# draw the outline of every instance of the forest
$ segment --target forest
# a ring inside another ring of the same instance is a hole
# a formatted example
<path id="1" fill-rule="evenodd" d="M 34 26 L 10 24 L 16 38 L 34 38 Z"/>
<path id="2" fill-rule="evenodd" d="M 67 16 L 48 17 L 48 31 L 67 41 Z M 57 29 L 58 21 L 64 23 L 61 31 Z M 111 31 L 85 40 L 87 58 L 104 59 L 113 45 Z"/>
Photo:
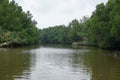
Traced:
<path id="1" fill-rule="evenodd" d="M 31 11 L 28 11 L 25 13 L 20 5 L 19 7 L 17 3 L 16 4 L 14 0 L 13 1 L 5 0 L 0 0 L 0 42 L 2 46 L 2 42 L 3 43 L 7 45 L 23 45 L 34 44 L 38 42 L 39 42 L 39 28 L 38 30 L 36 26 L 37 22 L 34 20 L 32 20 L 32 16 L 33 17 L 30 12 Z"/>
<path id="2" fill-rule="evenodd" d="M 90 17 L 86 16 L 79 20 L 74 19 L 74 20 L 70 22 L 68 26 L 63 25 L 51 27 L 44 29 L 40 31 L 41 35 L 40 33 L 41 42 L 44 43 L 62 43 L 66 44 L 76 42 L 81 42 L 88 45 L 92 45 L 96 46 L 100 48 L 107 49 L 119 49 L 120 47 L 120 0 L 109 0 L 106 4 L 102 3 L 97 5 L 95 10 Z"/>
<path id="3" fill-rule="evenodd" d="M 79 20 L 75 19 L 71 21 L 68 25 L 61 25 L 51 26 L 48 28 L 42 29 L 38 29 L 36 26 L 37 22 L 31 18 L 34 18 L 30 12 L 31 11 L 24 12 L 21 6 L 20 6 L 13 0 L 12 1 L 6 0 L 0 0 L 0 43 L 5 43 L 11 45 L 22 45 L 35 44 L 39 43 L 46 44 L 50 43 L 53 44 L 71 44 L 74 42 L 78 42 L 89 45 L 94 45 L 101 48 L 106 49 L 119 49 L 120 47 L 120 5 L 120 0 L 108 0 L 108 2 L 106 4 L 102 3 L 97 5 L 95 10 L 89 18 L 89 16 L 85 16 L 81 19 Z"/>

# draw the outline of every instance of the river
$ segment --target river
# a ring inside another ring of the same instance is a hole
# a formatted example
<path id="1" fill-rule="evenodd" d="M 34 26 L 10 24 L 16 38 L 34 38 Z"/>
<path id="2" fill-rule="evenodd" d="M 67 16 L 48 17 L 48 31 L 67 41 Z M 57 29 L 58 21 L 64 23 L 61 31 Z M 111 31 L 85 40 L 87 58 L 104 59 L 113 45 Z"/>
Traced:
<path id="1" fill-rule="evenodd" d="M 43 46 L 37 46 L 17 48 L 1 48 L 0 51 L 0 80 L 120 80 L 120 58 L 112 55 L 112 51 L 107 51 L 99 49 L 86 47 L 73 48 L 69 46 L 57 45 L 47 45 Z"/>

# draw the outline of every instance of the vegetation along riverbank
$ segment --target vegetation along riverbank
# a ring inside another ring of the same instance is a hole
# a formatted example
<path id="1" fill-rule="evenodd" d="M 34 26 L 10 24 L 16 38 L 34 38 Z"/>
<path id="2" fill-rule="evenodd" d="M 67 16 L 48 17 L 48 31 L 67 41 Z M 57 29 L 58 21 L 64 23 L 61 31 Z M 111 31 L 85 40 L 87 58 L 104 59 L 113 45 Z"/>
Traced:
<path id="1" fill-rule="evenodd" d="M 1 47 L 13 45 L 23 45 L 34 44 L 39 42 L 39 28 L 38 30 L 36 26 L 37 22 L 34 20 L 32 20 L 32 16 L 30 12 L 31 11 L 24 12 L 21 6 L 20 7 L 17 3 L 16 4 L 14 0 L 11 1 L 7 0 L 1 0 L 0 3 L 0 44 L 1 42 L 0 47 Z"/>
<path id="2" fill-rule="evenodd" d="M 40 43 L 44 43 L 61 44 L 71 44 L 88 45 L 92 45 L 105 49 L 120 49 L 120 6 L 120 0 L 107 0 L 109 1 L 105 4 L 103 3 L 97 5 L 95 10 L 90 17 L 86 16 L 79 20 L 75 19 L 71 21 L 68 25 L 61 25 L 51 26 L 48 28 L 42 29 L 38 29 L 36 26 L 37 22 L 36 21 L 32 19 L 32 15 L 31 15 L 30 11 L 25 12 L 23 11 L 21 6 L 14 2 L 16 1 L 1 0 L 0 3 L 0 46 L 1 47 L 8 45 L 24 45 Z"/>
<path id="3" fill-rule="evenodd" d="M 105 49 L 120 49 L 120 31 L 120 10 L 119 12 L 120 4 L 120 0 L 108 0 L 108 2 L 106 4 L 102 3 L 97 5 L 95 10 L 90 17 L 86 16 L 83 17 L 80 21 L 76 19 L 70 22 L 68 26 L 62 25 L 51 27 L 41 30 L 40 33 L 41 42 L 44 43 L 61 43 L 65 44 L 76 42 L 77 44 L 92 45 Z"/>

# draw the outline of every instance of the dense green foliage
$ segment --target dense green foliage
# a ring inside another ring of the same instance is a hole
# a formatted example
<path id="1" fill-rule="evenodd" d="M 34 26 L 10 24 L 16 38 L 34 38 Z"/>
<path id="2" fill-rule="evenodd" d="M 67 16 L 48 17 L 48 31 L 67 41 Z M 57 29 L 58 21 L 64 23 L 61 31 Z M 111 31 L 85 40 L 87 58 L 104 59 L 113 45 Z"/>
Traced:
<path id="1" fill-rule="evenodd" d="M 65 25 L 61 25 L 59 26 L 51 27 L 44 29 L 40 31 L 41 41 L 43 43 L 49 43 L 62 44 L 66 44 L 71 43 L 71 41 L 68 34 L 70 33 L 70 32 L 69 28 L 64 26 Z"/>
<path id="2" fill-rule="evenodd" d="M 83 41 L 84 39 L 85 34 L 83 32 L 85 28 L 83 28 L 83 24 L 81 21 L 81 23 L 77 20 L 76 19 L 74 20 L 71 22 L 70 22 L 68 26 L 62 25 L 51 27 L 44 29 L 40 31 L 41 42 L 43 43 L 47 43 L 62 44 L 71 44 L 73 42 L 79 41 Z"/>
<path id="3" fill-rule="evenodd" d="M 37 23 L 36 22 L 35 20 L 32 20 L 32 16 L 30 12 L 28 10 L 26 14 L 22 9 L 20 5 L 19 7 L 17 3 L 16 4 L 14 0 L 13 1 L 5 0 L 0 0 L 0 43 L 14 44 L 18 44 L 22 45 L 27 44 L 33 44 L 38 42 L 39 40 L 39 33 L 38 35 L 39 30 L 35 27 Z"/>
<path id="4" fill-rule="evenodd" d="M 84 41 L 87 43 L 85 44 L 95 45 L 102 48 L 106 48 L 119 49 L 120 47 L 120 0 L 109 0 L 106 4 L 102 3 L 97 5 L 96 8 L 96 9 L 92 14 L 90 18 L 86 17 L 83 17 L 83 19 L 79 21 L 77 20 L 76 19 L 71 22 L 70 22 L 68 26 L 58 26 L 51 28 L 49 28 L 41 30 L 41 39 L 43 43 L 66 43 L 79 42 Z"/>
<path id="5" fill-rule="evenodd" d="M 89 23 L 86 25 L 89 26 L 88 29 L 88 33 L 90 37 L 87 39 L 92 42 L 98 46 L 102 48 L 120 48 L 120 1 L 118 0 L 110 0 L 106 3 L 108 4 L 104 4 L 102 3 L 96 6 L 96 10 L 93 13 L 90 19 L 85 23 Z"/>
<path id="6" fill-rule="evenodd" d="M 106 4 L 102 3 L 97 5 L 96 8 L 96 10 L 92 13 L 91 17 L 84 17 L 79 21 L 75 19 L 74 20 L 70 22 L 68 26 L 62 25 L 51 27 L 41 30 L 40 30 L 35 27 L 37 23 L 35 20 L 32 20 L 32 16 L 30 12 L 28 10 L 26 13 L 22 10 L 21 6 L 18 6 L 18 4 L 16 4 L 14 0 L 13 1 L 5 0 L 0 0 L 0 43 L 15 44 L 25 45 L 26 44 L 34 44 L 39 42 L 40 40 L 42 44 L 43 43 L 47 43 L 64 44 L 69 44 L 75 42 L 83 43 L 86 44 L 95 45 L 102 48 L 106 48 L 119 49 L 120 47 L 120 0 L 109 0 Z"/>

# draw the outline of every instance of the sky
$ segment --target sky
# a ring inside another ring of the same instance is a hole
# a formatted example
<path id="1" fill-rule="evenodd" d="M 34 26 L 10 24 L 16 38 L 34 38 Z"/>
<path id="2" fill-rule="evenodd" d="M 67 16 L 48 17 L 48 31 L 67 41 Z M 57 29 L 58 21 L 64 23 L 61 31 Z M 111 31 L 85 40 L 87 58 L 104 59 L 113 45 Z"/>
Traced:
<path id="1" fill-rule="evenodd" d="M 34 18 L 37 22 L 37 27 L 41 29 L 44 28 L 46 28 L 50 26 L 61 25 L 63 24 L 68 25 L 70 21 L 71 22 L 74 19 L 78 19 L 78 20 L 82 18 L 84 16 L 90 16 L 95 9 L 96 5 L 102 2 L 106 3 L 109 0 L 15 0 L 16 3 L 18 3 L 18 5 L 22 6 L 22 7 L 25 12 L 29 10 L 33 16 L 33 20 Z"/>

